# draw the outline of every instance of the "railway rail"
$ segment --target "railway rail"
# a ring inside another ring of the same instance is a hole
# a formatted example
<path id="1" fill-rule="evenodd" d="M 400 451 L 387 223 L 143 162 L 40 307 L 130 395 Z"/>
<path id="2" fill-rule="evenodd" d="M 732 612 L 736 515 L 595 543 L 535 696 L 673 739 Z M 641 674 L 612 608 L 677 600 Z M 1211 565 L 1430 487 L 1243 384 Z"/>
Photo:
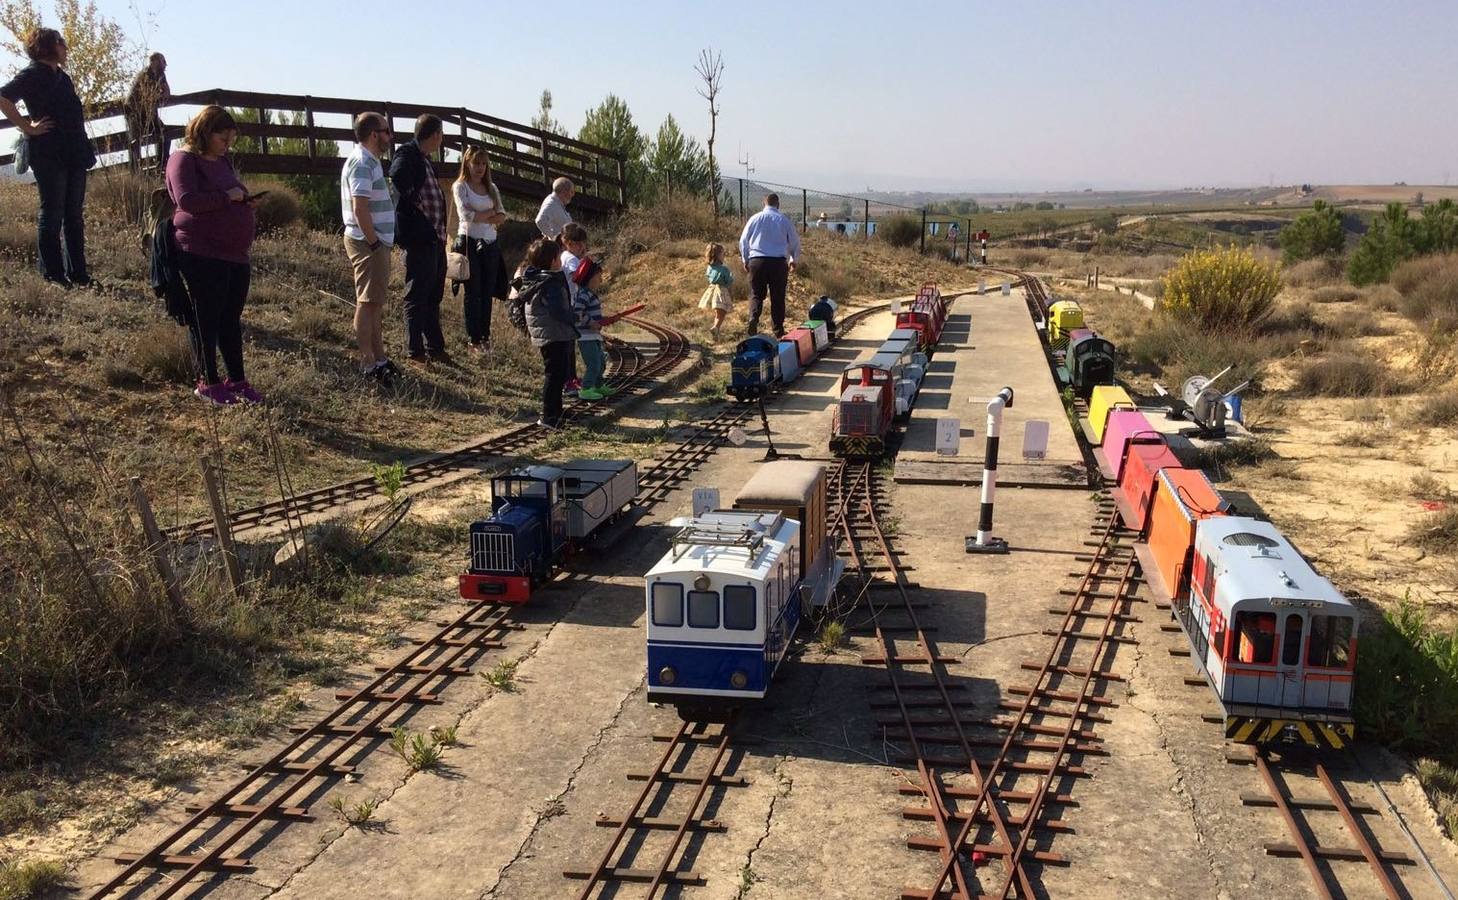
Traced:
<path id="1" fill-rule="evenodd" d="M 877 651 L 862 661 L 884 667 L 888 676 L 873 702 L 884 739 L 907 748 L 896 761 L 916 769 L 918 781 L 901 792 L 922 798 L 924 804 L 904 809 L 905 818 L 933 824 L 933 835 L 912 835 L 908 847 L 937 853 L 941 866 L 930 886 L 904 888 L 903 899 L 1037 896 L 1036 865 L 1067 865 L 1067 857 L 1046 848 L 1052 836 L 1074 830 L 1056 812 L 1078 805 L 1064 784 L 1088 776 L 1080 758 L 1107 753 L 1093 727 L 1106 720 L 1103 712 L 1117 704 L 1103 694 L 1106 685 L 1120 677 L 1110 671 L 1114 646 L 1128 639 L 1123 633 L 1139 583 L 1129 534 L 1111 510 L 1095 532 L 1094 550 L 1079 557 L 1086 564 L 1076 588 L 1065 590 L 1067 606 L 1049 611 L 1061 617 L 1046 657 L 1021 664 L 1034 675 L 1030 684 L 1010 689 L 995 718 L 976 717 L 965 686 L 948 676 L 948 667 L 959 660 L 941 655 L 916 611 L 925 606 L 914 598 L 899 555 L 879 521 L 880 491 L 874 466 L 840 464 L 833 475 L 835 524 L 844 539 L 843 550 L 864 584 Z M 996 867 L 996 874 L 978 871 L 980 863 Z"/>
<path id="2" fill-rule="evenodd" d="M 563 411 L 567 423 L 584 421 L 608 408 L 645 395 L 657 378 L 674 371 L 688 354 L 690 345 L 687 336 L 677 329 L 632 317 L 628 320 L 657 338 L 657 351 L 650 358 L 631 344 L 612 340 L 607 381 L 617 390 L 611 398 L 593 401 L 577 399 Z M 368 477 L 333 484 L 234 511 L 229 518 L 235 530 L 242 532 L 274 526 L 374 496 L 379 490 L 374 478 Z M 483 460 L 520 453 L 547 438 L 553 431 L 534 422 L 452 451 L 435 454 L 406 467 L 402 485 L 410 488 L 457 471 L 474 468 Z M 188 522 L 168 530 L 167 535 L 175 541 L 193 541 L 214 531 L 211 519 Z"/>
<path id="3" fill-rule="evenodd" d="M 701 873 L 684 867 L 688 851 L 683 844 L 690 833 L 724 832 L 724 824 L 708 816 L 720 788 L 747 785 L 746 779 L 730 773 L 735 760 L 730 745 L 736 717 L 720 725 L 703 722 L 682 722 L 673 735 L 657 735 L 654 739 L 668 744 L 653 769 L 645 773 L 628 773 L 628 780 L 645 782 L 629 810 L 619 818 L 599 814 L 596 825 L 615 829 L 612 839 L 592 869 L 565 869 L 564 877 L 585 882 L 577 896 L 583 900 L 598 894 L 612 895 L 615 884 L 646 883 L 648 899 L 670 885 L 701 886 L 707 882 Z M 640 860 L 657 860 L 650 868 L 638 867 Z M 667 833 L 666 842 L 654 838 Z M 678 809 L 672 814 L 665 813 L 671 806 Z"/>

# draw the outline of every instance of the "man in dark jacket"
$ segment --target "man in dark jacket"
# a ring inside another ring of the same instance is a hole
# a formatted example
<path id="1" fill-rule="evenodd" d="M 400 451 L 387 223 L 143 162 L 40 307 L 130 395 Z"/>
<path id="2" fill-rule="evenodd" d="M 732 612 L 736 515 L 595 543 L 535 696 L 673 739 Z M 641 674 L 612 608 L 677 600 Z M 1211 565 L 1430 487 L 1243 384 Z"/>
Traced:
<path id="1" fill-rule="evenodd" d="M 440 305 L 443 299 L 446 258 L 446 210 L 444 197 L 429 158 L 439 151 L 443 140 L 442 119 L 430 113 L 417 118 L 414 139 L 396 149 L 389 170 L 389 176 L 401 198 L 397 208 L 396 243 L 405 251 L 405 284 L 404 313 L 409 359 L 422 364 L 428 359 L 448 360 L 440 322 Z"/>
<path id="2" fill-rule="evenodd" d="M 567 282 L 561 270 L 560 253 L 555 241 L 542 239 L 533 243 L 528 250 L 525 271 L 514 283 L 524 307 L 528 333 L 533 345 L 539 349 L 544 363 L 542 414 L 537 424 L 553 428 L 560 426 L 563 406 L 562 393 L 574 365 L 574 344 L 578 337 Z"/>

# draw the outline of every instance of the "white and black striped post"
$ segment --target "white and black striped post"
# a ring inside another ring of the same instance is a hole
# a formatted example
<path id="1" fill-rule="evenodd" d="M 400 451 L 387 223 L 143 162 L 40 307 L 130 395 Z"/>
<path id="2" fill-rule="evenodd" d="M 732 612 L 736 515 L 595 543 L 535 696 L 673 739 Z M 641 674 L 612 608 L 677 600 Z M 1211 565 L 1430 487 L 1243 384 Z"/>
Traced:
<path id="1" fill-rule="evenodd" d="M 977 535 L 965 538 L 966 553 L 1007 553 L 1009 549 L 1006 541 L 991 535 L 1002 416 L 1003 410 L 1013 405 L 1014 393 L 1012 387 L 1003 388 L 988 404 L 986 455 L 982 480 L 980 514 Z"/>

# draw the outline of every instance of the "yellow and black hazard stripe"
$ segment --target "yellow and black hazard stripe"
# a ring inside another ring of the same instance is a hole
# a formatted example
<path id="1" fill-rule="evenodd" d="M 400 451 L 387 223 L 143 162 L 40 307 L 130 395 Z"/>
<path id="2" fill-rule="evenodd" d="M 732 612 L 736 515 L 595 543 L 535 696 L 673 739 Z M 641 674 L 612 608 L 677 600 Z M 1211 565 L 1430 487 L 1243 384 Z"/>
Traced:
<path id="1" fill-rule="evenodd" d="M 850 458 L 872 458 L 881 456 L 884 451 L 884 441 L 880 435 L 833 435 L 830 441 L 831 452 L 835 455 Z"/>
<path id="2" fill-rule="evenodd" d="M 1295 741 L 1317 748 L 1341 750 L 1354 739 L 1355 727 L 1353 723 L 1335 723 L 1294 719 L 1277 719 L 1242 716 L 1227 716 L 1225 720 L 1225 734 L 1227 739 L 1246 744 L 1289 743 Z"/>

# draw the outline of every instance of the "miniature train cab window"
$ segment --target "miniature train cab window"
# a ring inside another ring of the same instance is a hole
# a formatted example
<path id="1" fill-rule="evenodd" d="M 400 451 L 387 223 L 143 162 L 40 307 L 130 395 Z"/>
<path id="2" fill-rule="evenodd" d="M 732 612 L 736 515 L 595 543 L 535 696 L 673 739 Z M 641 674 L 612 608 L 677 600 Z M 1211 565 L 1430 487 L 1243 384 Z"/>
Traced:
<path id="1" fill-rule="evenodd" d="M 1307 656 L 1307 665 L 1328 668 L 1348 668 L 1350 664 L 1350 645 L 1353 628 L 1353 619 L 1343 616 L 1311 615 L 1311 632 Z"/>
<path id="2" fill-rule="evenodd" d="M 696 590 L 688 592 L 688 623 L 691 628 L 719 628 L 719 594 L 715 591 L 701 591 Z"/>
<path id="3" fill-rule="evenodd" d="M 741 630 L 753 630 L 756 626 L 756 617 L 755 590 L 752 586 L 738 585 L 731 585 L 724 588 L 723 597 L 723 624 L 726 629 Z"/>
<path id="4" fill-rule="evenodd" d="M 683 585 L 671 582 L 658 582 L 653 585 L 652 600 L 652 619 L 654 625 L 668 627 L 681 627 L 684 623 L 683 600 Z"/>
<path id="5" fill-rule="evenodd" d="M 545 499 L 548 495 L 549 485 L 546 481 L 518 479 L 503 479 L 500 484 L 502 495 L 508 498 L 519 498 L 523 497 Z"/>
<path id="6" fill-rule="evenodd" d="M 1201 594 L 1208 600 L 1213 602 L 1214 596 L 1215 568 L 1211 560 L 1207 557 L 1203 557 L 1202 576 L 1200 587 Z"/>
<path id="7" fill-rule="evenodd" d="M 1238 638 L 1238 658 L 1241 663 L 1265 665 L 1274 664 L 1275 658 L 1276 617 L 1274 613 L 1241 612 L 1237 614 L 1235 627 Z"/>
<path id="8" fill-rule="evenodd" d="M 1299 665 L 1301 660 L 1301 641 L 1303 626 L 1303 621 L 1301 615 L 1294 613 L 1286 615 L 1282 655 L 1282 664 L 1288 666 Z"/>

